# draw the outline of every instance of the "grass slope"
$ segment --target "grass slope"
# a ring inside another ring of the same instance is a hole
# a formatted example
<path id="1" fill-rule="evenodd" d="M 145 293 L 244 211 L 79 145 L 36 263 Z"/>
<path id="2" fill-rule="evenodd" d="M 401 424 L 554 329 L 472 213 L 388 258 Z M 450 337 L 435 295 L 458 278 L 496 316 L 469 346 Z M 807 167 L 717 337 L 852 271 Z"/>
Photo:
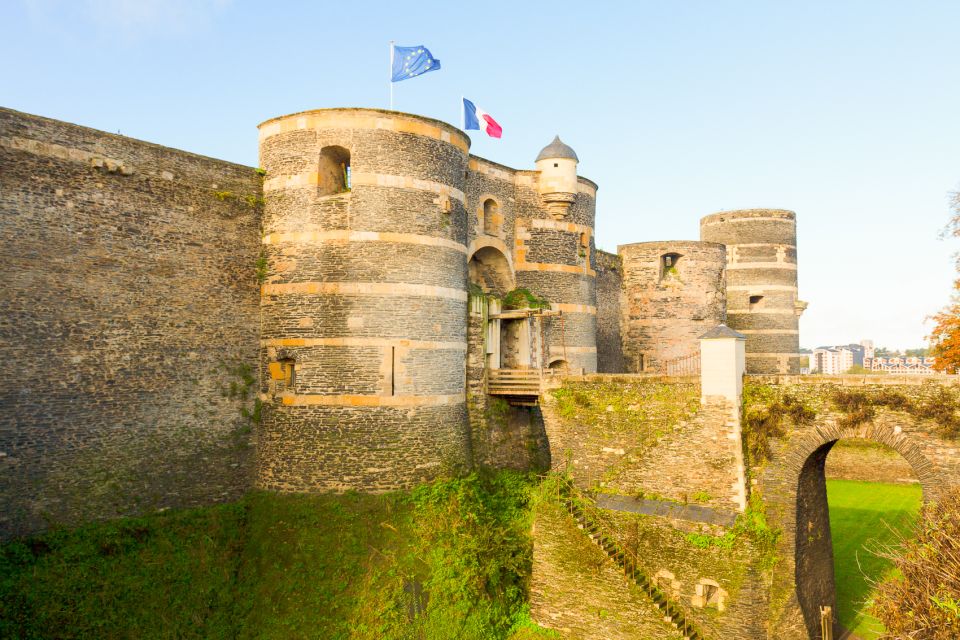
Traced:
<path id="1" fill-rule="evenodd" d="M 842 625 L 866 640 L 880 637 L 884 627 L 869 612 L 869 602 L 872 597 L 872 582 L 878 581 L 892 569 L 890 563 L 870 551 L 880 546 L 891 544 L 897 539 L 893 531 L 907 531 L 917 514 L 921 503 L 921 488 L 915 484 L 899 484 L 829 479 L 827 485 L 836 579 L 838 615 Z"/>
<path id="2" fill-rule="evenodd" d="M 6 544 L 0 547 L 0 637 L 37 638 L 202 638 L 445 639 L 449 638 L 534 640 L 555 636 L 532 625 L 524 607 L 531 559 L 529 502 L 536 489 L 531 480 L 519 474 L 501 473 L 492 476 L 438 481 L 410 492 L 381 495 L 281 495 L 254 492 L 238 503 L 99 524 Z"/>

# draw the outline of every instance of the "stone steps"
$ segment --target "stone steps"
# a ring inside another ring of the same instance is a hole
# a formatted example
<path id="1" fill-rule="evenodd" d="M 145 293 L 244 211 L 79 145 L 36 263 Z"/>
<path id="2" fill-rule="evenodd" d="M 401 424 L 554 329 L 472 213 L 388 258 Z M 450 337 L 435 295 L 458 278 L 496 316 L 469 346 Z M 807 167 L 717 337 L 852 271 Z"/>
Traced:
<path id="1" fill-rule="evenodd" d="M 591 541 L 602 549 L 607 556 L 623 570 L 625 576 L 639 586 L 664 615 L 664 620 L 682 633 L 685 640 L 706 640 L 703 634 L 685 617 L 679 605 L 668 598 L 643 570 L 630 561 L 629 556 L 618 545 L 615 540 L 604 531 L 602 526 L 592 519 L 586 511 L 577 501 L 576 489 L 569 482 L 562 487 L 558 497 L 561 504 L 574 519 L 577 525 Z"/>

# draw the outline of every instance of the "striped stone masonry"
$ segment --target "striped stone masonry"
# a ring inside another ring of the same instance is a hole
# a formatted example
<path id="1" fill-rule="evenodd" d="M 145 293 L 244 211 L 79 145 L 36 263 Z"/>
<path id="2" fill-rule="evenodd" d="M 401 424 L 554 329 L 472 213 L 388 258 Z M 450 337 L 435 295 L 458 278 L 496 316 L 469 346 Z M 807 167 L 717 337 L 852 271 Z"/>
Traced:
<path id="1" fill-rule="evenodd" d="M 257 480 L 262 487 L 302 490 L 342 485 L 344 478 L 353 477 L 352 488 L 373 489 L 409 486 L 446 468 L 469 465 L 465 400 L 466 274 L 467 253 L 465 191 L 468 139 L 450 126 L 413 116 L 368 110 L 326 110 L 284 117 L 261 124 L 261 164 L 267 172 L 263 246 L 268 263 L 267 279 L 261 286 L 265 333 L 261 340 L 262 370 L 287 362 L 293 373 L 281 380 L 270 379 L 261 390 L 268 403 L 261 429 L 272 446 L 261 452 Z M 323 456 L 300 456 L 294 452 L 314 451 L 323 442 Z"/>
<path id="2" fill-rule="evenodd" d="M 797 258 L 795 213 L 784 210 L 761 209 L 723 212 L 704 217 L 701 221 L 701 239 L 726 245 L 727 325 L 746 336 L 747 373 L 799 373 L 799 314 L 806 305 L 797 299 Z"/>

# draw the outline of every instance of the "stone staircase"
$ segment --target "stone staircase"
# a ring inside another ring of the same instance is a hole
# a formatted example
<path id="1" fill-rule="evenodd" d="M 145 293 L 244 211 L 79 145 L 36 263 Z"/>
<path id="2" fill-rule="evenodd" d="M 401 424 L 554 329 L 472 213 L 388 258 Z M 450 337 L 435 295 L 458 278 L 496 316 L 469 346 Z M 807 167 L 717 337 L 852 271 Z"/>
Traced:
<path id="1" fill-rule="evenodd" d="M 559 482 L 558 498 L 560 503 L 594 544 L 600 547 L 613 562 L 622 569 L 626 577 L 636 583 L 647 596 L 653 601 L 664 616 L 664 620 L 682 633 L 685 640 L 706 640 L 705 636 L 686 617 L 678 604 L 670 600 L 645 571 L 640 567 L 637 557 L 632 553 L 622 548 L 593 514 L 597 508 L 591 504 L 590 500 L 578 492 L 569 479 L 564 479 Z"/>

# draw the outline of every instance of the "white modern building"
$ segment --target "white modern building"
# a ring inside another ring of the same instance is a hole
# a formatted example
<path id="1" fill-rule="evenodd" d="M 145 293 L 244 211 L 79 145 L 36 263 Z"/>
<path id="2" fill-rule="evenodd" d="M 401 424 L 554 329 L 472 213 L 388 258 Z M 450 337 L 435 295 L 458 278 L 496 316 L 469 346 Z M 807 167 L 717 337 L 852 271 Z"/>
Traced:
<path id="1" fill-rule="evenodd" d="M 852 351 L 845 348 L 830 347 L 815 349 L 811 359 L 811 372 L 826 374 L 839 374 L 846 373 L 854 364 L 854 355 Z"/>
<path id="2" fill-rule="evenodd" d="M 871 371 L 889 373 L 912 375 L 929 375 L 937 372 L 933 369 L 934 358 L 930 357 L 918 358 L 920 357 L 891 357 L 889 358 L 877 357 L 865 358 L 864 363 L 865 368 Z"/>

